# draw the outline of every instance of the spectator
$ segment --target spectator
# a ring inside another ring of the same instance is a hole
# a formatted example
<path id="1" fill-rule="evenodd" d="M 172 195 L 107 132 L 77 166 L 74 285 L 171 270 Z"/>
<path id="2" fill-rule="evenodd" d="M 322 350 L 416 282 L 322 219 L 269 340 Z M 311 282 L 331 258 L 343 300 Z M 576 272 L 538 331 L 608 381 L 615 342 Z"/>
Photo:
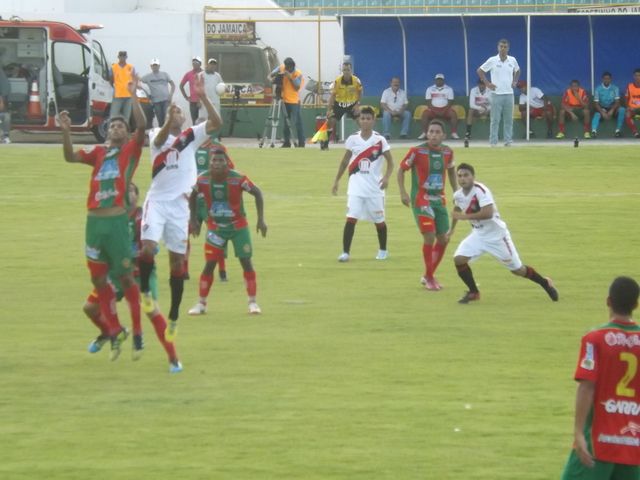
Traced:
<path id="1" fill-rule="evenodd" d="M 428 108 L 423 112 L 421 121 L 423 133 L 417 138 L 425 140 L 427 131 L 430 121 L 436 118 L 447 120 L 449 122 L 451 130 L 451 138 L 458 139 L 457 128 L 457 114 L 452 108 L 454 93 L 450 86 L 445 84 L 445 76 L 441 73 L 435 74 L 435 84 L 427 88 L 425 95 L 426 102 Z"/>
<path id="2" fill-rule="evenodd" d="M 640 133 L 634 123 L 634 116 L 639 115 L 640 113 L 640 69 L 636 69 L 634 72 L 634 81 L 628 84 L 625 97 L 627 106 L 625 114 L 625 121 L 635 138 L 640 138 Z"/>
<path id="3" fill-rule="evenodd" d="M 610 119 L 617 115 L 617 121 L 615 133 L 615 137 L 621 137 L 621 131 L 624 120 L 625 112 L 625 108 L 620 105 L 620 97 L 619 88 L 615 85 L 611 83 L 613 77 L 609 71 L 602 74 L 602 83 L 595 88 L 594 95 L 594 108 L 595 110 L 591 126 L 591 136 L 595 138 L 597 135 L 597 131 L 601 117 L 605 120 Z"/>
<path id="4" fill-rule="evenodd" d="M 162 127 L 164 124 L 168 107 L 172 100 L 175 89 L 175 84 L 167 72 L 160 71 L 160 64 L 159 59 L 155 58 L 151 60 L 150 66 L 152 71 L 141 78 L 141 81 L 148 85 L 150 90 L 150 97 L 153 107 L 153 111 L 158 123 L 158 127 Z M 151 120 L 148 115 L 147 120 Z"/>
<path id="5" fill-rule="evenodd" d="M 352 64 L 348 61 L 344 61 L 342 67 L 342 75 L 336 78 L 332 85 L 330 96 L 328 103 L 327 118 L 327 132 L 328 138 L 330 138 L 336 123 L 345 113 L 356 121 L 359 116 L 360 111 L 360 100 L 363 88 L 360 79 L 352 74 Z M 328 149 L 328 140 L 320 142 L 321 150 Z"/>
<path id="6" fill-rule="evenodd" d="M 516 84 L 520 90 L 519 107 L 521 118 L 526 129 L 527 118 L 526 120 L 527 101 L 530 107 L 529 112 L 530 118 L 545 118 L 547 126 L 547 138 L 552 138 L 553 133 L 552 128 L 555 110 L 551 102 L 538 87 L 534 87 L 528 88 L 526 81 L 521 80 Z M 533 130 L 529 129 L 529 136 L 535 136 Z"/>
<path id="7" fill-rule="evenodd" d="M 578 114 L 582 114 L 584 125 L 584 138 L 587 139 L 591 138 L 590 131 L 590 115 L 589 98 L 585 90 L 580 87 L 580 82 L 575 79 L 571 81 L 570 86 L 565 92 L 562 97 L 561 106 L 558 121 L 559 132 L 556 136 L 557 140 L 565 138 L 565 117 L 567 116 L 574 121 L 578 120 Z"/>
<path id="8" fill-rule="evenodd" d="M 213 58 L 209 58 L 204 73 L 205 90 L 208 97 L 220 115 L 221 110 L 220 105 L 220 96 L 217 91 L 216 88 L 218 84 L 223 83 L 223 80 L 220 74 L 217 70 L 218 66 L 217 59 Z"/>
<path id="9" fill-rule="evenodd" d="M 520 69 L 516 58 L 508 55 L 510 44 L 508 40 L 502 38 L 498 43 L 498 55 L 492 56 L 477 69 L 477 74 L 491 92 L 490 131 L 490 146 L 496 146 L 498 141 L 498 133 L 501 119 L 502 121 L 505 146 L 511 146 L 513 139 L 513 114 L 514 100 L 513 89 L 516 85 L 520 75 Z M 486 77 L 486 73 L 491 73 L 491 82 Z"/>
<path id="10" fill-rule="evenodd" d="M 284 126 L 283 130 L 284 138 L 283 148 L 291 148 L 290 136 L 291 137 L 290 123 L 294 123 L 298 139 L 297 146 L 301 148 L 305 147 L 305 140 L 300 109 L 300 101 L 299 92 L 303 84 L 303 77 L 301 71 L 295 68 L 295 62 L 292 58 L 286 57 L 283 64 L 273 70 L 270 75 L 271 81 L 277 84 L 279 81 L 278 76 L 282 80 L 281 89 L 281 94 L 288 120 L 285 118 Z"/>
<path id="11" fill-rule="evenodd" d="M 132 98 L 128 89 L 128 85 L 136 74 L 134 67 L 127 62 L 127 51 L 118 51 L 118 62 L 112 64 L 110 74 L 110 81 L 114 89 L 114 95 L 111 106 L 110 113 L 111 118 L 122 116 L 128 123 L 131 116 L 132 108 Z"/>
<path id="12" fill-rule="evenodd" d="M 466 121 L 466 129 L 465 138 L 470 140 L 471 136 L 472 124 L 474 118 L 486 118 L 490 114 L 491 106 L 489 92 L 486 86 L 482 80 L 478 79 L 477 86 L 471 89 L 469 96 L 469 109 Z"/>
<path id="13" fill-rule="evenodd" d="M 406 92 L 400 88 L 400 77 L 392 77 L 389 88 L 385 89 L 382 94 L 381 101 L 383 133 L 386 140 L 390 140 L 390 132 L 391 122 L 393 118 L 402 118 L 402 124 L 400 138 L 404 139 L 408 137 L 411 118 L 411 114 L 407 108 L 409 103 L 407 97 Z"/>
<path id="14" fill-rule="evenodd" d="M 195 125 L 199 116 L 200 101 L 195 86 L 198 76 L 202 71 L 201 64 L 202 66 L 202 59 L 198 56 L 192 56 L 192 69 L 185 74 L 182 79 L 179 86 L 181 92 L 183 96 L 189 103 L 191 117 L 193 125 Z M 189 94 L 188 96 L 184 88 L 187 83 L 189 84 Z"/>

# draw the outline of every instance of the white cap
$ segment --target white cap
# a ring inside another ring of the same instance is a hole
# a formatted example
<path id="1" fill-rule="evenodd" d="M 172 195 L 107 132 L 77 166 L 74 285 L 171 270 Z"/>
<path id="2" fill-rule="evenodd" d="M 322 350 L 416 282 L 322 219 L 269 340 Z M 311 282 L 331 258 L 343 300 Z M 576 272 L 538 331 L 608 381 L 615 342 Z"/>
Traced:
<path id="1" fill-rule="evenodd" d="M 153 58 L 152 60 L 151 58 L 150 65 L 160 65 L 160 62 L 158 58 Z"/>
<path id="2" fill-rule="evenodd" d="M 435 79 L 443 79 L 444 81 L 445 77 L 444 74 L 440 73 L 439 73 L 435 75 Z"/>
<path id="3" fill-rule="evenodd" d="M 207 63 L 209 64 L 213 63 L 218 64 L 217 59 L 213 58 L 209 58 Z"/>
<path id="4" fill-rule="evenodd" d="M 192 57 L 192 61 L 197 61 L 201 64 L 202 64 L 202 60 L 200 56 L 195 55 Z"/>

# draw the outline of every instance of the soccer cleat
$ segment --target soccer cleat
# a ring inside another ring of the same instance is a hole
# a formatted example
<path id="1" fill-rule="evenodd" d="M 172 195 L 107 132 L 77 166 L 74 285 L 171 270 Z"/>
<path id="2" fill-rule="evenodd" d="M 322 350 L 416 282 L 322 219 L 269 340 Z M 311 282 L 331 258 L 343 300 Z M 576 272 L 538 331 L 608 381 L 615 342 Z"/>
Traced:
<path id="1" fill-rule="evenodd" d="M 115 336 L 111 338 L 111 345 L 110 360 L 113 361 L 117 360 L 120 355 L 122 343 L 128 338 L 129 333 L 127 329 L 123 327 L 119 333 Z"/>
<path id="2" fill-rule="evenodd" d="M 172 360 L 174 361 L 170 361 L 169 373 L 174 374 L 179 373 L 183 371 L 183 367 L 181 363 L 177 360 Z"/>
<path id="3" fill-rule="evenodd" d="M 616 130 L 615 131 L 614 135 L 616 138 L 620 138 L 622 135 L 621 131 L 618 129 Z"/>
<path id="4" fill-rule="evenodd" d="M 583 135 L 583 138 L 586 139 L 591 139 L 591 135 L 590 132 L 586 131 L 585 131 Z"/>
<path id="5" fill-rule="evenodd" d="M 442 288 L 441 287 L 437 281 L 433 278 L 426 278 L 425 281 L 425 288 L 430 291 L 438 291 Z"/>
<path id="6" fill-rule="evenodd" d="M 419 140 L 423 140 L 427 138 L 426 133 L 424 132 L 418 137 L 416 138 Z"/>
<path id="7" fill-rule="evenodd" d="M 164 333 L 166 341 L 172 343 L 175 341 L 177 334 L 178 329 L 177 320 L 170 320 L 169 323 L 166 328 Z"/>
<path id="8" fill-rule="evenodd" d="M 220 270 L 219 273 L 219 278 L 221 282 L 227 282 L 228 280 L 227 276 L 227 272 L 223 270 Z"/>
<path id="9" fill-rule="evenodd" d="M 386 260 L 388 257 L 388 251 L 386 250 L 378 250 L 378 252 L 375 258 L 377 260 Z"/>
<path id="10" fill-rule="evenodd" d="M 467 304 L 473 301 L 478 301 L 480 298 L 480 293 L 478 292 L 473 292 L 467 291 L 463 297 L 459 300 L 458 301 L 459 304 Z"/>
<path id="11" fill-rule="evenodd" d="M 550 278 L 546 277 L 547 282 L 547 286 L 546 287 L 542 286 L 547 293 L 551 299 L 552 301 L 556 302 L 559 300 L 559 296 L 558 292 Z"/>
<path id="12" fill-rule="evenodd" d="M 206 313 L 207 307 L 206 309 L 206 304 L 202 302 L 198 302 L 198 303 L 194 305 L 191 309 L 188 310 L 188 314 L 191 315 L 202 315 Z"/>
<path id="13" fill-rule="evenodd" d="M 349 253 L 345 252 L 343 252 L 338 258 L 338 262 L 345 263 L 343 262 L 348 262 L 350 257 Z"/>
<path id="14" fill-rule="evenodd" d="M 141 296 L 141 304 L 142 310 L 146 313 L 152 313 L 155 309 L 155 303 L 150 293 L 151 292 L 143 292 Z"/>
<path id="15" fill-rule="evenodd" d="M 251 314 L 261 314 L 261 310 L 258 304 L 254 301 L 255 302 L 249 302 L 248 307 L 248 313 Z"/>
<path id="16" fill-rule="evenodd" d="M 557 133 L 555 138 L 558 139 L 563 139 L 565 138 L 565 134 L 563 132 L 559 132 Z"/>
<path id="17" fill-rule="evenodd" d="M 465 135 L 465 139 L 470 140 L 471 138 L 471 134 L 470 132 L 466 132 Z"/>
<path id="18" fill-rule="evenodd" d="M 595 138 L 593 139 L 597 138 L 597 132 L 596 130 L 592 130 L 591 133 L 591 138 Z"/>
<path id="19" fill-rule="evenodd" d="M 110 339 L 107 335 L 100 335 L 90 343 L 88 347 L 88 352 L 92 354 L 99 352 L 107 341 Z"/>
<path id="20" fill-rule="evenodd" d="M 137 335 L 135 334 L 133 335 L 132 350 L 132 360 L 135 361 L 139 360 L 142 356 L 144 347 L 144 344 L 142 334 Z"/>
<path id="21" fill-rule="evenodd" d="M 452 133 L 451 134 L 451 138 L 454 139 L 458 139 L 460 138 L 458 134 L 454 132 Z"/>

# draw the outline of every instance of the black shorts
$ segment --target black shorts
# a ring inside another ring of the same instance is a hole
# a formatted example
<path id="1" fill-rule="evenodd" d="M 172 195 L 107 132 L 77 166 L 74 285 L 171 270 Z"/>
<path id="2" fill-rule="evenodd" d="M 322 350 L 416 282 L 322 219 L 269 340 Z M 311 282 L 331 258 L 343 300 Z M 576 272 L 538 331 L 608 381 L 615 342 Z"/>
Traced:
<path id="1" fill-rule="evenodd" d="M 354 114 L 354 109 L 356 102 L 346 105 L 335 102 L 332 108 L 332 112 L 329 116 L 337 120 L 341 119 L 343 115 L 347 114 L 350 118 L 354 119 L 354 120 L 358 118 L 359 114 Z"/>

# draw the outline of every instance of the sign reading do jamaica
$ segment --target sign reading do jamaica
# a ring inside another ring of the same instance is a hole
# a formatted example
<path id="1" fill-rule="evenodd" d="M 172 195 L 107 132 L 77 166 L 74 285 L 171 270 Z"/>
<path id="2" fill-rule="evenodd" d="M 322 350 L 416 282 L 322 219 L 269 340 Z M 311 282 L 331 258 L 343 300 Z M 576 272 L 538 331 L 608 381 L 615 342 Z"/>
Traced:
<path id="1" fill-rule="evenodd" d="M 247 22 L 232 22 L 210 21 L 205 21 L 205 37 L 208 39 L 226 42 L 241 43 L 249 43 L 253 44 L 256 42 L 255 27 L 255 22 L 245 21 Z"/>

